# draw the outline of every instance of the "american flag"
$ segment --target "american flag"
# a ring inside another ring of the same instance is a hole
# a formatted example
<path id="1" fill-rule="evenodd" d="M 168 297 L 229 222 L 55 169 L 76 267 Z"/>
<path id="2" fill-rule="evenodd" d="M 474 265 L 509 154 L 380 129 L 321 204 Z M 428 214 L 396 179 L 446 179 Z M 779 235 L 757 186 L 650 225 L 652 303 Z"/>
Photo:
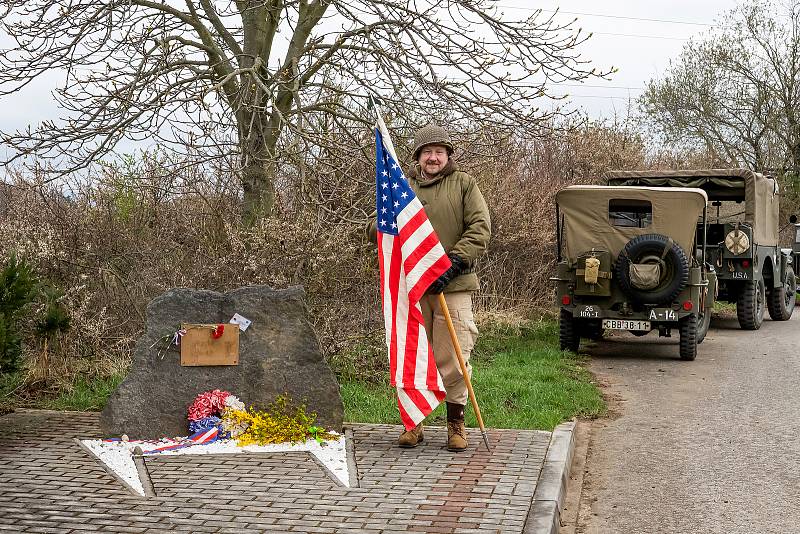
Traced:
<path id="1" fill-rule="evenodd" d="M 419 302 L 426 290 L 451 264 L 424 210 L 398 165 L 391 142 L 380 115 L 376 132 L 376 192 L 378 243 L 380 271 L 380 285 L 390 362 L 391 384 L 396 388 L 398 405 L 403 424 L 408 431 L 422 421 L 445 398 L 445 390 L 428 342 L 421 308 Z"/>

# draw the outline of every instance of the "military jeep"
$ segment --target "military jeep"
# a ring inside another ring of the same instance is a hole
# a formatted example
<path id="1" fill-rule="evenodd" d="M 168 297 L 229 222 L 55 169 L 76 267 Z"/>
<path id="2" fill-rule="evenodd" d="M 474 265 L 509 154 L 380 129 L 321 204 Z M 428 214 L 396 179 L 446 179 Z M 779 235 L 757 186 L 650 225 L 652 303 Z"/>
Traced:
<path id="1" fill-rule="evenodd" d="M 744 169 L 714 169 L 689 171 L 612 171 L 604 176 L 606 183 L 613 186 L 695 187 L 705 191 L 711 203 L 708 226 L 697 224 L 697 247 L 706 246 L 707 259 L 715 266 L 719 283 L 718 300 L 735 303 L 739 325 L 742 329 L 753 330 L 760 328 L 766 307 L 773 320 L 784 321 L 790 318 L 795 306 L 796 277 L 792 267 L 792 250 L 779 248 L 779 189 L 775 179 Z"/>
<path id="2" fill-rule="evenodd" d="M 701 242 L 699 257 L 695 257 L 697 220 L 706 221 L 707 197 L 703 190 L 691 188 L 569 186 L 556 194 L 557 274 L 554 279 L 560 311 L 560 343 L 562 350 L 577 351 L 581 338 L 600 339 L 607 330 L 624 330 L 640 336 L 657 329 L 659 336 L 670 337 L 673 330 L 678 330 L 680 359 L 695 360 L 698 343 L 702 342 L 708 330 L 716 287 L 714 268 L 705 261 L 705 247 Z"/>

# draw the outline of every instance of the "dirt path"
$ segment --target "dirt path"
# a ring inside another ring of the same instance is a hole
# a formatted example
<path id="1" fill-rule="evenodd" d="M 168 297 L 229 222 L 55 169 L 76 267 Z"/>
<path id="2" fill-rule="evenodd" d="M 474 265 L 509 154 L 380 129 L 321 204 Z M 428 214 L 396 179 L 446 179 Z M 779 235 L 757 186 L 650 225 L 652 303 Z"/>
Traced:
<path id="1" fill-rule="evenodd" d="M 590 347 L 591 367 L 612 397 L 619 416 L 591 423 L 577 525 L 568 525 L 567 531 L 581 533 L 706 533 L 743 534 L 800 532 L 800 307 L 789 322 L 766 321 L 758 332 L 739 331 L 735 319 L 715 319 L 695 363 L 677 360 L 677 338 L 664 339 L 621 337 Z"/>

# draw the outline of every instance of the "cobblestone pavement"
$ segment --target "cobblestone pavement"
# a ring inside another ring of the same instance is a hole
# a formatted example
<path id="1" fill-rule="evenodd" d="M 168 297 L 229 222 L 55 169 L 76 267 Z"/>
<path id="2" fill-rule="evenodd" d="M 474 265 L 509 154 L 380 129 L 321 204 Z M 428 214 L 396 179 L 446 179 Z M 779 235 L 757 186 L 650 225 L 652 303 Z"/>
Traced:
<path id="1" fill-rule="evenodd" d="M 72 438 L 100 438 L 96 414 L 23 410 L 0 417 L 0 532 L 159 532 L 172 531 L 245 533 L 250 532 L 403 533 L 522 533 L 551 433 L 535 431 L 489 430 L 493 451 L 485 451 L 478 431 L 470 431 L 471 448 L 466 453 L 450 453 L 444 449 L 446 430 L 438 428 L 425 429 L 425 444 L 415 449 L 398 449 L 393 443 L 401 428 L 395 426 L 355 425 L 353 429 L 360 488 L 337 487 L 310 458 L 302 454 L 260 454 L 146 457 L 157 496 L 148 498 L 133 496 Z"/>

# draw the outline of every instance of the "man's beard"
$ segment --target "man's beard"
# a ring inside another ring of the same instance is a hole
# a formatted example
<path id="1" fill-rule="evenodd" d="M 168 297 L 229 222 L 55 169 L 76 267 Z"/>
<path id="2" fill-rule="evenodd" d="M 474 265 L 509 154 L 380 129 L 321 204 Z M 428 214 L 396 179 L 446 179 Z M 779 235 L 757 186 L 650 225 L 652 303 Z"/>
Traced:
<path id="1" fill-rule="evenodd" d="M 428 170 L 422 169 L 425 175 L 432 178 L 438 175 L 445 168 L 445 164 L 440 164 L 436 166 L 437 170 L 434 172 L 432 172 Z"/>

